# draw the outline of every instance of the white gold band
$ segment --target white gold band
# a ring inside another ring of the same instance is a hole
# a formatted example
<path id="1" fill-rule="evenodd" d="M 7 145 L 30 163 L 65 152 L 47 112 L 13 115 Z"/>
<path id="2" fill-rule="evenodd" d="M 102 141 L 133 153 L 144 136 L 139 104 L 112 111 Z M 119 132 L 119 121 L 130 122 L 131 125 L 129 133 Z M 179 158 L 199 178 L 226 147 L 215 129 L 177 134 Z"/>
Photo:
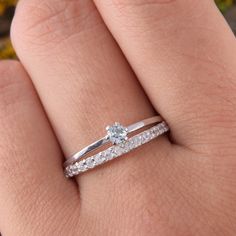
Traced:
<path id="1" fill-rule="evenodd" d="M 100 165 L 116 158 L 123 155 L 140 146 L 152 140 L 169 131 L 169 128 L 167 124 L 163 121 L 162 122 L 128 139 L 123 142 L 114 145 L 103 151 L 99 152 L 99 153 L 79 161 L 79 160 L 73 163 L 66 166 L 65 169 L 65 176 L 68 177 L 72 177 L 77 175 L 90 169 L 92 169 L 99 165 Z"/>

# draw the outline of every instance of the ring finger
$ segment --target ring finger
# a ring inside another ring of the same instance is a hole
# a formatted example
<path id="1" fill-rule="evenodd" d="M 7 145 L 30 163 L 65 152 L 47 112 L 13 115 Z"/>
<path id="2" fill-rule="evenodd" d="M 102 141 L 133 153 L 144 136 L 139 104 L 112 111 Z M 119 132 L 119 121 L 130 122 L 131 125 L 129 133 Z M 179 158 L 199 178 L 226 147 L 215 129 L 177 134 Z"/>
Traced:
<path id="1" fill-rule="evenodd" d="M 12 32 L 13 40 L 19 56 L 31 76 L 53 126 L 63 150 L 67 157 L 101 136 L 106 125 L 117 120 L 125 124 L 131 123 L 155 115 L 154 111 L 128 64 L 100 17 L 96 9 L 91 1 L 44 1 L 34 0 L 30 2 L 22 0 L 17 10 Z M 79 182 L 82 201 L 86 201 L 93 206 L 102 201 L 110 196 L 108 191 L 114 188 L 114 182 L 124 185 L 126 180 L 125 176 L 129 173 L 130 169 L 138 169 L 137 174 L 143 164 L 143 159 L 136 157 L 123 160 L 110 168 L 97 169 L 86 175 L 86 183 L 83 175 L 79 178 Z M 165 139 L 161 139 L 164 145 L 160 148 L 160 153 L 164 153 L 164 149 L 168 143 Z M 143 148 L 139 156 L 144 155 L 147 149 Z"/>

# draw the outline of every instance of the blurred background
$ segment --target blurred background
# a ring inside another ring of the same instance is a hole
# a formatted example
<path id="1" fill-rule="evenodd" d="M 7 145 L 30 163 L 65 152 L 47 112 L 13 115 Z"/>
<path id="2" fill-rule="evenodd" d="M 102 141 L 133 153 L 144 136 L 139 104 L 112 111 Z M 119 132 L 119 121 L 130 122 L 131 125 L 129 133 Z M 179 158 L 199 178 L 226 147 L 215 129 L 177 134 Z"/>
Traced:
<path id="1" fill-rule="evenodd" d="M 0 59 L 15 58 L 15 53 L 10 41 L 9 36 L 9 32 L 11 21 L 13 17 L 16 3 L 17 3 L 17 0 L 0 0 Z M 235 34 L 236 34 L 236 0 L 215 0 L 216 3 L 222 13 L 225 17 Z"/>

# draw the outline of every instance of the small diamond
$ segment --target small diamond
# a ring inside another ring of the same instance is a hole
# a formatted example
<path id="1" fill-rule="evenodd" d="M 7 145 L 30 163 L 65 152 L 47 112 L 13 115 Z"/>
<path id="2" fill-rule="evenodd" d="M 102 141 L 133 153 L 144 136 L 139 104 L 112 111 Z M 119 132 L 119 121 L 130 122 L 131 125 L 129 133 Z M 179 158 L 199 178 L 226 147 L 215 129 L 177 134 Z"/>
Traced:
<path id="1" fill-rule="evenodd" d="M 155 137 L 155 132 L 153 128 L 151 131 L 150 129 L 150 139 L 156 138 Z"/>
<path id="2" fill-rule="evenodd" d="M 113 147 L 110 147 L 110 148 L 102 152 L 105 159 L 108 160 L 112 160 L 115 156 L 114 152 Z"/>
<path id="3" fill-rule="evenodd" d="M 100 153 L 98 153 L 98 154 L 94 156 L 94 158 L 97 164 L 101 164 L 107 159 Z"/>
<path id="4" fill-rule="evenodd" d="M 73 173 L 71 167 L 72 166 L 67 166 L 65 170 L 65 173 L 66 177 L 73 177 Z"/>
<path id="5" fill-rule="evenodd" d="M 115 145 L 117 146 L 112 146 L 114 147 L 109 148 L 110 152 L 109 157 L 106 158 L 109 160 L 111 160 L 119 156 L 119 152 L 120 148 L 119 145 Z"/>
<path id="6" fill-rule="evenodd" d="M 130 142 L 126 142 L 124 145 L 124 152 L 127 153 L 132 149 L 131 146 Z"/>
<path id="7" fill-rule="evenodd" d="M 77 174 L 79 170 L 78 167 L 78 163 L 76 163 L 72 165 L 71 164 L 70 169 L 73 174 Z"/>
<path id="8" fill-rule="evenodd" d="M 78 168 L 80 172 L 86 171 L 88 168 L 86 164 L 86 161 L 84 160 L 78 163 Z"/>
<path id="9" fill-rule="evenodd" d="M 123 154 L 124 150 L 124 147 L 121 147 L 124 145 L 116 145 L 113 150 L 113 152 L 115 155 L 117 157 Z"/>
<path id="10" fill-rule="evenodd" d="M 88 167 L 89 168 L 93 168 L 96 164 L 96 163 L 93 157 L 88 158 L 86 160 L 86 164 Z"/>
<path id="11" fill-rule="evenodd" d="M 157 127 L 156 132 L 156 136 L 158 136 L 162 134 L 162 131 L 160 127 Z"/>
<path id="12" fill-rule="evenodd" d="M 114 125 L 110 126 L 107 127 L 107 134 L 110 141 L 114 144 L 118 144 L 124 142 L 126 139 L 127 141 L 127 136 L 128 132 L 127 128 L 126 128 L 120 124 L 116 122 Z"/>
<path id="13" fill-rule="evenodd" d="M 150 129 L 151 137 L 154 138 L 157 136 L 158 130 L 156 126 L 155 126 Z"/>
<path id="14" fill-rule="evenodd" d="M 127 144 L 130 150 L 134 149 L 135 147 L 135 143 L 133 139 L 129 140 L 129 142 Z"/>
<path id="15" fill-rule="evenodd" d="M 147 143 L 150 139 L 151 135 L 152 134 L 148 131 L 145 131 L 143 135 L 144 138 Z"/>
<path id="16" fill-rule="evenodd" d="M 137 136 L 137 146 L 143 145 L 142 144 L 142 136 Z"/>
<path id="17" fill-rule="evenodd" d="M 141 137 L 142 139 L 142 143 L 143 145 L 146 141 L 145 135 L 143 133 Z"/>
<path id="18" fill-rule="evenodd" d="M 152 129 L 154 133 L 157 133 L 158 131 L 158 127 L 156 126 L 155 125 Z"/>

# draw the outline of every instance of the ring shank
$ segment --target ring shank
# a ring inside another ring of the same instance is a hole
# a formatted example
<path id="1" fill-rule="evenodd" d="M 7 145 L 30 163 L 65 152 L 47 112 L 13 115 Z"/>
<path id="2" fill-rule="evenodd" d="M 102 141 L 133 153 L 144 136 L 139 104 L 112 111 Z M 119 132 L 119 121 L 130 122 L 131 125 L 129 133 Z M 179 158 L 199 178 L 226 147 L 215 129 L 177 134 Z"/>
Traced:
<path id="1" fill-rule="evenodd" d="M 128 132 L 130 133 L 138 130 L 146 126 L 159 122 L 163 121 L 163 119 L 159 116 L 153 116 L 155 117 L 148 118 L 144 120 L 131 125 L 126 128 L 128 128 Z"/>

